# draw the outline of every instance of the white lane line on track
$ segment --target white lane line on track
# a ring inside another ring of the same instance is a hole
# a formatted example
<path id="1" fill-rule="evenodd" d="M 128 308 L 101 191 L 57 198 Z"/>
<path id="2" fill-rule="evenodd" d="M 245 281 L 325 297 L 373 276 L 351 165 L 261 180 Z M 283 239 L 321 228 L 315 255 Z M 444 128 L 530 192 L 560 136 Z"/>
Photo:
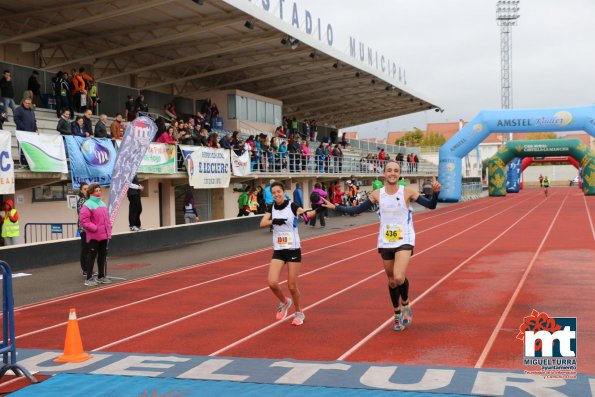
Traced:
<path id="1" fill-rule="evenodd" d="M 94 349 L 91 351 L 99 351 L 130 340 L 135 338 L 158 330 L 196 316 L 201 314 L 256 294 L 268 290 L 268 286 L 232 299 L 206 308 L 171 321 L 141 332 L 100 347 Z M 309 272 L 303 273 L 298 277 L 302 277 L 324 269 L 376 250 L 376 248 L 372 248 L 347 258 L 345 258 Z M 493 217 L 499 215 L 514 206 L 509 206 L 500 212 L 449 238 L 431 247 L 432 248 L 443 243 L 476 226 L 487 221 Z M 337 295 L 336 293 L 304 309 L 304 311 L 316 306 Z M 364 282 L 361 281 L 339 292 L 344 292 Z M 370 276 L 364 280 L 375 277 L 384 272 L 381 271 Z M 461 218 L 457 218 L 448 222 L 441 223 L 441 225 L 455 221 Z M 255 336 L 255 333 L 244 339 L 247 340 Z M 434 228 L 433 227 L 417 233 L 419 234 Z M 466 216 L 479 211 L 479 210 L 464 215 Z M 351 241 L 356 240 L 358 238 L 350 240 Z M 280 283 L 286 283 L 285 280 Z M 266 329 L 271 328 L 268 325 Z M 421 252 L 429 250 L 429 248 Z M 89 316 L 83 318 L 89 318 Z M 262 330 L 258 332 L 264 332 Z M 370 234 L 375 235 L 376 233 Z"/>
<path id="2" fill-rule="evenodd" d="M 268 263 L 255 267 L 202 282 L 197 284 L 147 298 L 137 301 L 122 305 L 89 315 L 78 317 L 80 321 L 88 319 L 152 300 L 188 289 L 203 285 L 230 277 L 249 271 L 268 266 Z M 16 339 L 22 338 L 60 327 L 69 324 L 65 321 L 41 329 L 18 335 Z M 315 252 L 368 237 L 376 234 L 376 232 L 352 239 L 342 241 L 339 243 L 330 245 L 307 252 L 302 255 L 310 254 Z M 227 259 L 236 258 L 244 255 L 238 254 L 223 259 L 210 261 L 199 265 L 195 265 L 184 268 L 185 269 L 203 266 L 207 264 L 214 263 Z M 500 203 L 496 202 L 493 204 L 465 214 L 464 217 L 492 207 Z M 457 218 L 418 232 L 420 234 L 437 227 L 461 219 Z M 458 206 L 459 208 L 449 211 L 440 211 L 450 213 L 455 212 L 462 208 L 467 209 L 473 205 L 466 206 Z M 60 301 L 73 296 L 72 295 L 51 301 L 45 301 L 44 304 Z M 182 270 L 179 269 L 174 270 L 161 273 L 159 275 L 174 273 Z M 340 232 L 330 233 L 323 236 L 328 237 L 336 234 L 345 233 L 345 231 L 338 231 Z M 427 220 L 441 216 L 441 213 L 424 218 Z M 251 253 L 259 252 L 271 249 L 270 248 L 252 251 Z M 108 288 L 101 289 L 86 293 L 92 293 L 98 291 L 108 290 Z M 142 279 L 151 279 L 158 275 L 153 275 Z M 25 308 L 32 308 L 42 304 L 28 306 Z M 126 284 L 121 283 L 111 287 L 115 287 Z M 365 225 L 357 228 L 367 227 L 371 225 Z M 84 293 L 74 294 L 75 295 L 83 295 Z M 139 281 L 138 279 L 131 282 Z"/>
<path id="3" fill-rule="evenodd" d="M 78 321 L 80 321 L 98 316 L 143 303 L 194 288 L 202 286 L 231 277 L 239 275 L 250 271 L 268 266 L 270 263 L 266 263 L 236 272 L 198 283 L 166 292 L 122 305 L 84 316 L 78 317 Z M 348 240 L 344 240 L 338 243 L 329 245 L 324 247 L 312 250 L 302 255 L 306 255 L 310 254 L 333 247 L 374 235 L 374 233 Z M 22 338 L 52 329 L 63 326 L 69 323 L 66 321 L 41 329 L 18 335 L 16 339 Z"/>
<path id="4" fill-rule="evenodd" d="M 466 264 L 503 236 L 512 228 L 536 209 L 543 203 L 543 201 L 538 205 L 531 209 L 509 227 L 484 246 L 454 268 L 448 273 L 421 294 L 409 303 L 413 305 L 429 293 L 440 285 L 451 276 Z M 336 360 L 344 360 L 349 356 L 356 351 L 376 335 L 388 326 L 394 320 L 392 316 L 380 325 L 374 330 L 344 353 Z M 514 206 L 518 205 L 527 200 L 524 200 Z M 493 216 L 489 218 L 488 219 L 493 218 Z"/>
<path id="5" fill-rule="evenodd" d="M 228 256 L 183 267 L 161 272 L 151 275 L 141 277 L 121 283 L 114 284 L 109 286 L 104 286 L 100 289 L 88 290 L 65 295 L 58 298 L 54 298 L 31 304 L 25 305 L 15 308 L 15 312 L 25 310 L 59 302 L 73 298 L 87 295 L 100 293 L 104 291 L 108 291 L 113 288 L 117 288 L 126 285 L 160 277 L 165 275 L 172 274 L 179 272 L 183 272 L 209 265 L 214 264 L 241 257 L 271 250 L 270 246 L 260 249 Z M 314 236 L 301 240 L 303 243 L 323 237 L 328 237 L 343 233 L 352 233 L 357 230 L 369 227 L 376 224 L 373 223 L 354 227 L 347 230 L 342 230 L 325 234 L 321 236 Z M 459 205 L 456 209 L 441 211 L 439 214 L 431 215 L 419 220 L 419 222 L 433 219 L 433 218 L 468 208 L 472 205 L 465 206 Z M 367 238 L 375 233 L 371 233 L 363 236 L 357 238 Z M 306 252 L 301 255 L 306 255 Z"/>
<path id="6" fill-rule="evenodd" d="M 529 199 L 525 199 L 517 204 L 510 206 L 486 219 L 455 234 L 450 237 L 439 242 L 415 254 L 414 256 L 418 256 L 432 249 L 437 247 L 454 238 L 476 227 L 481 224 L 486 222 Z M 293 314 L 284 320 L 278 321 L 267 326 L 241 339 L 210 354 L 208 356 L 218 355 L 244 342 L 257 336 L 265 331 L 274 327 L 280 324 L 287 319 L 293 317 Z M 313 308 L 327 301 L 332 298 L 353 288 L 368 280 L 385 273 L 383 269 L 352 285 L 341 290 L 308 306 L 303 309 L 304 312 Z M 377 249 L 373 249 L 366 252 L 369 252 Z M 412 301 L 412 304 L 416 301 Z M 339 358 L 340 361 L 343 358 Z"/>
<path id="7" fill-rule="evenodd" d="M 585 205 L 585 209 L 587 213 L 587 218 L 588 218 L 591 229 L 593 239 L 595 242 L 595 228 L 593 222 L 588 205 L 587 204 L 587 196 L 583 195 L 583 200 Z"/>
<path id="8" fill-rule="evenodd" d="M 94 349 L 91 351 L 99 351 L 135 338 L 155 331 L 180 322 L 204 313 L 215 309 L 261 292 L 269 290 L 267 286 L 235 298 L 217 304 L 179 318 L 130 336 L 100 347 Z M 300 277 L 309 275 L 333 266 L 340 263 L 345 262 L 363 254 L 373 251 L 375 249 L 371 249 L 331 263 L 300 275 Z M 283 284 L 287 282 L 285 279 L 278 284 Z"/>
<path id="9" fill-rule="evenodd" d="M 502 326 L 514 304 L 523 286 L 547 239 L 568 197 L 566 195 L 552 220 L 542 240 L 525 271 L 507 305 L 502 313 L 479 358 L 474 367 L 475 368 L 481 368 L 493 346 Z"/>

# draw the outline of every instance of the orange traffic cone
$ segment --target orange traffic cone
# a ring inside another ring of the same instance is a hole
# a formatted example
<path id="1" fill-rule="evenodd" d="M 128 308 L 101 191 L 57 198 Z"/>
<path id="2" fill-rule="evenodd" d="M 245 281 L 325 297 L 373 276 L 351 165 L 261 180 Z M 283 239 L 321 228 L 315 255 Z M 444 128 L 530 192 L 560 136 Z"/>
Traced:
<path id="1" fill-rule="evenodd" d="M 64 354 L 53 361 L 56 362 L 82 362 L 92 358 L 92 356 L 84 352 L 80 335 L 75 309 L 71 308 L 70 310 L 65 342 Z"/>

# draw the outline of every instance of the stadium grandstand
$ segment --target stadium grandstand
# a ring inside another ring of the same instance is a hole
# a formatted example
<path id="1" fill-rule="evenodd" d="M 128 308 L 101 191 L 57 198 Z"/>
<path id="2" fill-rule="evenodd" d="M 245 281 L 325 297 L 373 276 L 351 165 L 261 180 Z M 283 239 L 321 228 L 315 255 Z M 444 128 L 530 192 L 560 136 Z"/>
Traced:
<path id="1" fill-rule="evenodd" d="M 198 124 L 223 138 L 238 130 L 231 145 L 240 152 L 248 147 L 236 147 L 253 136 L 255 141 L 261 138 L 276 150 L 252 149 L 250 172 L 242 176 L 232 175 L 229 186 L 209 189 L 191 189 L 181 149 L 171 150 L 173 170 L 140 168 L 138 176 L 143 186 L 143 228 L 151 229 L 183 223 L 183 198 L 187 191 L 193 190 L 200 220 L 213 220 L 236 217 L 239 192 L 249 187 L 263 186 L 272 178 L 283 181 L 291 191 L 299 181 L 307 193 L 317 182 L 345 181 L 353 176 L 366 188 L 373 181 L 382 165 L 374 155 L 382 148 L 389 157 L 419 155 L 419 148 L 406 148 L 381 143 L 371 144 L 338 136 L 338 129 L 440 107 L 406 85 L 400 65 L 353 39 L 348 44 L 348 53 L 338 51 L 334 41 L 332 22 L 311 13 L 296 3 L 225 0 L 194 1 L 190 0 L 113 0 L 82 2 L 52 0 L 41 3 L 30 1 L 5 3 L 1 6 L 4 17 L 0 27 L 1 69 L 11 72 L 16 104 L 20 103 L 34 70 L 40 87 L 34 98 L 37 125 L 41 134 L 55 134 L 59 109 L 64 107 L 55 78 L 72 82 L 73 74 L 85 76 L 81 90 L 67 93 L 75 116 L 87 108 L 92 108 L 92 125 L 96 125 L 100 114 L 107 115 L 107 131 L 119 112 L 125 116 L 128 97 L 141 101 L 140 113 L 164 121 L 162 132 L 179 118 L 199 134 Z M 38 172 L 21 162 L 12 110 L 7 108 L 8 120 L 3 129 L 11 132 L 11 153 L 15 166 L 13 196 L 21 215 L 21 228 L 28 223 L 59 223 L 76 222 L 75 211 L 66 205 L 68 196 L 76 194 L 69 167 L 68 172 Z M 436 165 L 421 161 L 419 165 L 405 170 L 407 183 L 420 185 L 424 178 L 437 173 Z M 127 208 L 124 204 L 114 226 L 114 232 L 128 231 Z M 311 153 L 307 156 L 299 150 L 284 153 L 282 146 L 290 144 L 303 141 Z M 200 139 L 180 136 L 174 143 L 193 145 Z M 332 151 L 338 143 L 343 153 L 338 157 Z M 327 152 L 323 159 L 317 153 L 319 147 Z"/>

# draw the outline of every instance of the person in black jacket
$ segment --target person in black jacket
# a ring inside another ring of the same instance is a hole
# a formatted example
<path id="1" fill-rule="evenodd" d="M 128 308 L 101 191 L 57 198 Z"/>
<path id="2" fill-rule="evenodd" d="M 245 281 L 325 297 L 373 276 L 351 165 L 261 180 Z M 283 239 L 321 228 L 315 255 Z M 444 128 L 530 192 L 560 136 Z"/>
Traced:
<path id="1" fill-rule="evenodd" d="M 131 231 L 141 231 L 141 225 L 140 214 L 142 213 L 141 192 L 144 188 L 140 183 L 136 175 L 134 177 L 128 188 L 127 195 L 129 202 L 129 226 Z"/>
<path id="2" fill-rule="evenodd" d="M 11 108 L 14 114 L 16 107 L 14 99 L 14 89 L 12 81 L 11 72 L 4 69 L 3 76 L 0 80 L 0 96 L 4 104 L 5 109 L 7 112 L 9 107 Z"/>
<path id="3" fill-rule="evenodd" d="M 84 113 L 83 120 L 83 124 L 84 130 L 87 136 L 93 137 L 94 133 L 93 127 L 93 123 L 91 118 L 92 114 L 92 110 L 90 109 L 86 109 Z"/>
<path id="4" fill-rule="evenodd" d="M 37 106 L 41 106 L 40 97 L 41 99 L 41 94 L 40 92 L 41 86 L 38 80 L 38 75 L 40 74 L 36 71 L 33 71 L 31 75 L 28 80 L 28 86 L 27 90 L 31 91 L 33 95 L 33 103 Z"/>
<path id="5" fill-rule="evenodd" d="M 38 132 L 35 113 L 32 108 L 32 98 L 24 98 L 21 105 L 14 110 L 14 121 L 16 125 L 16 129 L 22 131 L 34 132 Z M 21 149 L 19 149 L 20 155 L 20 163 L 21 167 L 28 167 L 28 163 L 24 154 Z"/>
<path id="6" fill-rule="evenodd" d="M 94 137 L 97 138 L 107 138 L 109 137 L 107 127 L 107 115 L 101 113 L 99 121 L 96 123 L 94 131 Z"/>
<path id="7" fill-rule="evenodd" d="M 68 109 L 64 109 L 66 110 L 63 110 L 62 114 L 58 122 L 56 129 L 62 135 L 72 135 L 72 123 L 70 119 L 70 112 Z"/>
<path id="8" fill-rule="evenodd" d="M 0 131 L 3 127 L 3 123 L 7 120 L 7 114 L 5 108 L 4 109 L 4 105 L 0 100 Z"/>

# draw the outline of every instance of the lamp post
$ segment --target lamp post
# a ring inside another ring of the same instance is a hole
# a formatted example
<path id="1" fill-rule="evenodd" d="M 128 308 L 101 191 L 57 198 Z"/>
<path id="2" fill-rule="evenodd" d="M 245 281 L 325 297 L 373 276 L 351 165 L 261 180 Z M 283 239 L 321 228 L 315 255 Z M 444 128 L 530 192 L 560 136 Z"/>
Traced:
<path id="1" fill-rule="evenodd" d="M 496 19 L 497 23 L 500 27 L 501 71 L 501 105 L 502 109 L 511 109 L 512 107 L 512 26 L 515 26 L 519 17 L 519 6 L 520 0 L 498 0 L 496 6 Z M 509 133 L 509 140 L 512 140 L 512 133 Z"/>

